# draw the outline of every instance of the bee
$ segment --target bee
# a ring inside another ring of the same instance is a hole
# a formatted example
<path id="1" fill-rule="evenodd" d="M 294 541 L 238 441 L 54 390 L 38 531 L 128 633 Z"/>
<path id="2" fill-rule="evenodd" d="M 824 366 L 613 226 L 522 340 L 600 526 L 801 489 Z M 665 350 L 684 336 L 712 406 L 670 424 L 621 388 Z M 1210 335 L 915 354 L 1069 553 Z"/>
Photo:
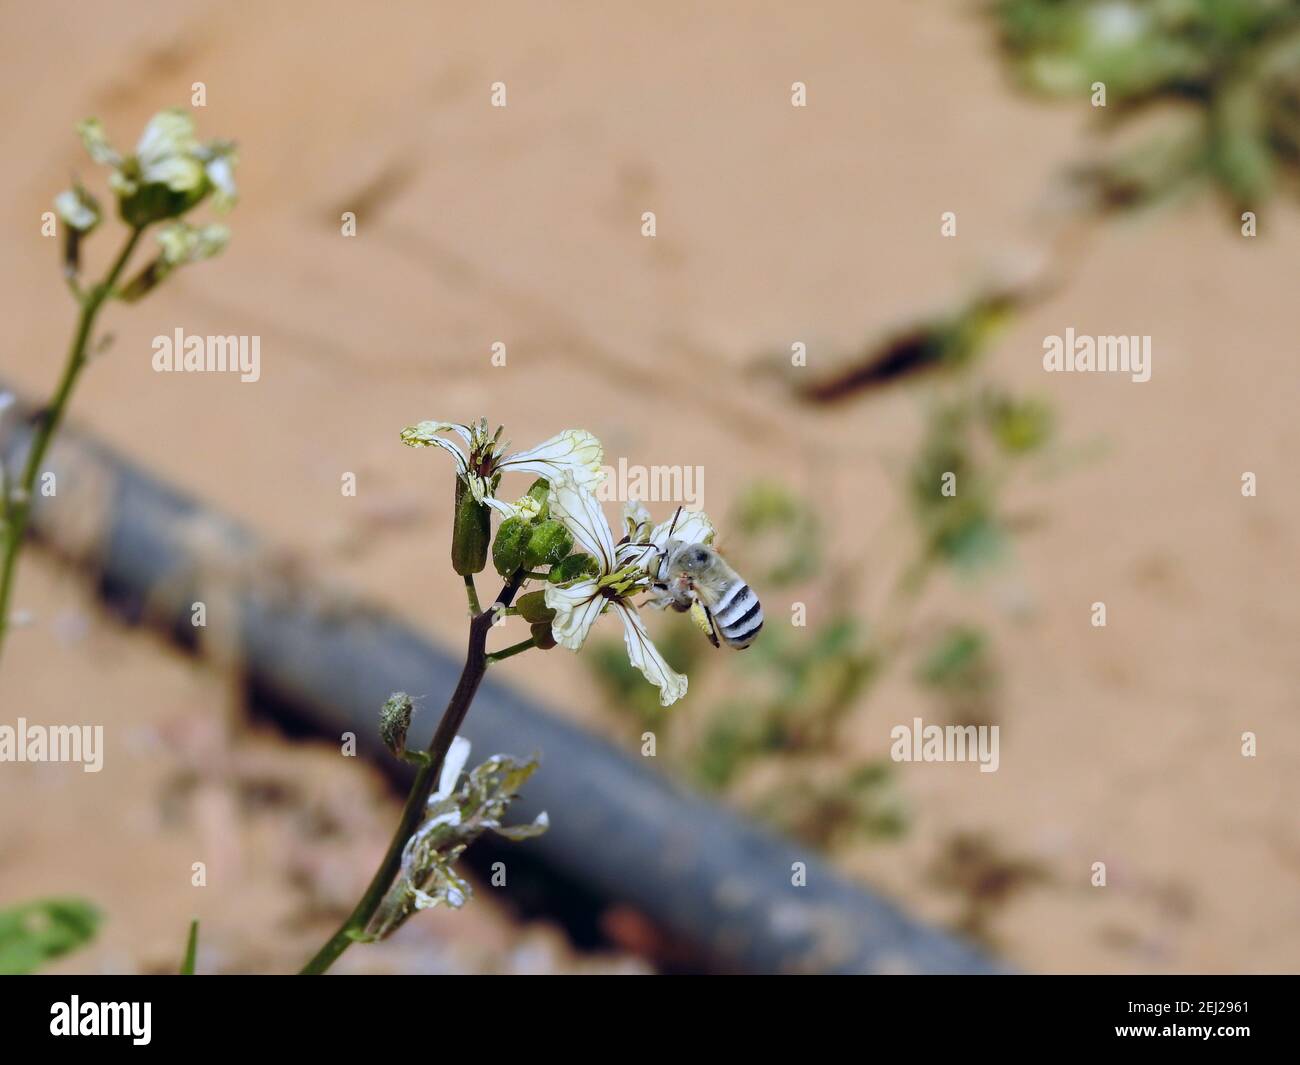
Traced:
<path id="1" fill-rule="evenodd" d="M 653 587 L 657 590 L 651 604 L 661 608 L 670 606 L 680 612 L 689 611 L 715 647 L 720 647 L 720 641 L 737 650 L 747 648 L 757 637 L 764 623 L 764 617 L 759 599 L 747 583 L 714 548 L 703 544 L 689 544 L 673 539 L 669 538 L 659 556 Z"/>

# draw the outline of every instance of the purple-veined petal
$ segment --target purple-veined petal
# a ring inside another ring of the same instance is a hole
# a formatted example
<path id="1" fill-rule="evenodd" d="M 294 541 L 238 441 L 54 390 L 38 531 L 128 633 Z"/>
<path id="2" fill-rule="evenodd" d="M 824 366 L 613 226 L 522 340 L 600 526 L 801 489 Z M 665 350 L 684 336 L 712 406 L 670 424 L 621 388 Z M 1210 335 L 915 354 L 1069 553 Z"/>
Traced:
<path id="1" fill-rule="evenodd" d="M 662 706 L 669 706 L 685 695 L 688 687 L 688 677 L 673 671 L 652 641 L 636 609 L 626 602 L 615 602 L 614 607 L 622 619 L 625 632 L 625 643 L 631 663 L 653 684 L 660 689 L 660 701 Z"/>
<path id="2" fill-rule="evenodd" d="M 580 487 L 569 478 L 550 483 L 548 497 L 551 515 L 565 525 L 573 536 L 576 544 L 597 560 L 602 576 L 614 572 L 616 556 L 613 535 L 599 502 L 589 489 Z"/>
<path id="3" fill-rule="evenodd" d="M 548 584 L 545 590 L 544 600 L 548 608 L 555 610 L 555 616 L 551 623 L 552 634 L 559 645 L 575 651 L 581 648 L 591 628 L 607 601 L 604 597 L 598 594 L 598 579 L 588 578 L 574 583 L 567 587 L 555 584 Z"/>
<path id="4" fill-rule="evenodd" d="M 585 430 L 567 429 L 533 448 L 508 455 L 495 464 L 496 470 L 503 472 L 531 472 L 550 481 L 562 480 L 566 475 L 576 484 L 594 491 L 601 478 L 602 446 L 597 438 Z"/>
<path id="5" fill-rule="evenodd" d="M 427 420 L 401 430 L 401 441 L 411 447 L 420 447 L 433 446 L 441 448 L 454 456 L 458 475 L 464 475 L 468 469 L 467 457 L 455 443 L 442 437 L 438 434 L 448 431 L 455 431 L 468 440 L 468 430 L 463 425 Z"/>

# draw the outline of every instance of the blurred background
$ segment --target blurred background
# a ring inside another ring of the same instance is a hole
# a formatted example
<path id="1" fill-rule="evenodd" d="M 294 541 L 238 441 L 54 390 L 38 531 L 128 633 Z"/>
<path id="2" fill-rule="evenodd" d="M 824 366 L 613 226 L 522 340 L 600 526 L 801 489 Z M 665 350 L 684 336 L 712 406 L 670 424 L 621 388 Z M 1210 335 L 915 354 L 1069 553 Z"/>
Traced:
<path id="1" fill-rule="evenodd" d="M 103 320 L 115 340 L 82 380 L 70 421 L 263 535 L 300 571 L 354 588 L 452 649 L 464 643 L 461 583 L 446 564 L 450 466 L 399 446 L 399 428 L 424 418 L 499 421 L 521 447 L 575 425 L 603 439 L 607 462 L 704 468 L 703 497 L 725 552 L 763 598 L 768 628 L 744 657 L 714 650 L 676 617 L 651 629 L 692 682 L 688 699 L 666 713 L 627 665 L 614 626 L 590 652 L 533 654 L 494 672 L 635 755 L 647 728 L 659 734 L 657 769 L 822 852 L 845 876 L 1030 971 L 1293 972 L 1300 962 L 1296 554 L 1300 507 L 1287 457 L 1300 447 L 1292 318 L 1300 138 L 1300 4 L 1261 0 L 972 3 L 942 0 L 787 5 L 176 3 L 2 5 L 0 41 L 2 381 L 32 402 L 50 393 L 73 321 L 55 247 L 38 220 L 73 171 L 99 183 L 72 130 L 88 114 L 129 146 L 151 114 L 208 87 L 198 133 L 238 139 L 240 199 L 228 252 Z M 16 603 L 36 621 L 13 635 L 0 678 L 0 717 L 109 723 L 105 773 L 8 763 L 0 774 L 0 903 L 78 894 L 104 915 L 94 940 L 49 969 L 124 972 L 172 971 L 191 916 L 202 919 L 201 971 L 287 971 L 297 967 L 349 909 L 381 856 L 400 804 L 377 771 L 250 709 L 233 678 L 106 614 L 80 579 L 38 548 L 25 554 Z M 672 949 L 628 914 L 605 915 L 602 943 L 575 946 L 553 920 L 520 917 L 486 889 L 464 911 L 423 913 L 386 944 L 349 951 L 339 969 L 354 971 L 646 972 L 672 968 Z M 150 339 L 175 330 L 261 335 L 262 380 L 153 373 Z M 891 762 L 889 729 L 912 722 L 1000 725 L 1000 768 Z M 1152 377 L 1043 373 L 1043 337 L 1066 332 L 1152 336 Z M 937 492 L 946 471 L 958 472 L 959 505 Z M 208 862 L 209 887 L 190 888 L 191 862 Z M 357 474 L 357 497 L 340 495 L 341 473 Z M 1242 732 L 1258 735 L 1258 756 L 1242 757 Z M 791 107 L 792 83 L 806 83 L 807 107 Z"/>

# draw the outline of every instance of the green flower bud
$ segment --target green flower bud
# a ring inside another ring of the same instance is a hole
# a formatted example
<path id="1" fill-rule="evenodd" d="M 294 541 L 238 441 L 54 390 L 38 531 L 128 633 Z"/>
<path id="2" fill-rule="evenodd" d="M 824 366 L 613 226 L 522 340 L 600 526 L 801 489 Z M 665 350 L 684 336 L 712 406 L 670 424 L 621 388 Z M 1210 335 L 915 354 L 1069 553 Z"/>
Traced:
<path id="1" fill-rule="evenodd" d="M 530 630 L 536 647 L 542 650 L 549 650 L 557 645 L 553 635 L 551 624 L 547 622 L 532 625 Z"/>
<path id="2" fill-rule="evenodd" d="M 412 699 L 406 692 L 394 692 L 380 710 L 380 735 L 385 745 L 394 755 L 401 756 L 405 750 L 405 743 L 414 708 Z"/>
<path id="3" fill-rule="evenodd" d="M 549 519 L 534 526 L 524 555 L 524 565 L 530 570 L 545 566 L 552 566 L 563 560 L 572 551 L 573 541 L 571 533 L 559 522 L 553 519 Z"/>
<path id="4" fill-rule="evenodd" d="M 516 516 L 505 520 L 500 526 L 493 547 L 493 562 L 499 574 L 507 579 L 523 565 L 528 542 L 532 531 L 528 523 Z"/>
<path id="5" fill-rule="evenodd" d="M 540 590 L 525 594 L 518 599 L 516 604 L 520 615 L 528 622 L 535 625 L 544 623 L 548 625 L 555 616 L 555 611 L 545 605 L 545 592 Z"/>
<path id="6" fill-rule="evenodd" d="M 552 567 L 548 575 L 549 583 L 563 584 L 580 578 L 597 576 L 599 572 L 599 567 L 596 561 L 592 556 L 581 553 L 569 555 Z"/>
<path id="7" fill-rule="evenodd" d="M 490 537 L 490 510 L 486 505 L 476 501 L 465 482 L 457 478 L 455 495 L 456 509 L 451 552 L 454 571 L 461 576 L 476 574 L 485 568 Z"/>

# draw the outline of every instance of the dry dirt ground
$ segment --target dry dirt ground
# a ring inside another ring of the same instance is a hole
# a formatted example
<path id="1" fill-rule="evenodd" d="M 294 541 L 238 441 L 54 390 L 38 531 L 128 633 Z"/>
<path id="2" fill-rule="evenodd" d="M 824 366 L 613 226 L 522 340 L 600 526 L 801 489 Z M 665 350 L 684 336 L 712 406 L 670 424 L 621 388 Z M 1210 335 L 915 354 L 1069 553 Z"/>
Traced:
<path id="1" fill-rule="evenodd" d="M 658 5 L 246 4 L 5 5 L 0 39 L 2 376 L 31 397 L 50 389 L 71 317 L 40 215 L 73 170 L 89 171 L 71 125 L 94 113 L 127 145 L 154 109 L 187 101 L 193 81 L 208 86 L 199 132 L 239 139 L 241 195 L 226 256 L 184 272 L 138 307 L 109 310 L 113 346 L 84 379 L 73 417 L 138 460 L 444 639 L 461 641 L 460 590 L 442 559 L 451 492 L 438 456 L 401 449 L 396 430 L 417 419 L 492 417 L 521 444 L 582 424 L 632 463 L 705 465 L 705 508 L 723 514 L 738 488 L 763 472 L 813 492 L 839 558 L 889 537 L 896 496 L 887 460 L 916 435 L 919 403 L 904 390 L 829 410 L 793 409 L 779 385 L 749 373 L 754 356 L 804 339 L 814 361 L 959 296 L 990 267 L 1036 248 L 1032 211 L 1051 175 L 1090 149 L 1081 113 L 1024 102 L 1005 86 L 983 24 L 960 3 Z M 1104 458 L 1025 490 L 1050 521 L 1020 544 L 1015 572 L 979 593 L 940 592 L 932 610 L 958 603 L 983 615 L 1005 664 L 1000 771 L 925 764 L 901 772 L 914 823 L 904 842 L 849 850 L 842 867 L 929 919 L 953 920 L 953 901 L 927 873 L 946 838 L 970 830 L 1046 873 L 998 910 L 991 932 L 1016 964 L 1047 971 L 1294 971 L 1300 964 L 1300 853 L 1295 576 L 1300 509 L 1288 460 L 1300 444 L 1290 311 L 1300 211 L 1279 201 L 1264 211 L 1260 239 L 1244 241 L 1218 205 L 1204 202 L 1101 233 L 1064 290 L 1021 320 L 999 344 L 988 372 L 1051 398 L 1067 436 L 1106 442 Z M 372 866 L 394 812 L 374 776 L 326 747 L 302 749 L 248 727 L 223 680 L 102 618 L 71 579 L 29 554 L 17 598 L 38 620 L 11 641 L 0 683 L 0 719 L 110 722 L 106 771 L 98 776 L 39 766 L 0 766 L 0 901 L 71 891 L 93 897 L 110 916 L 98 944 L 61 967 L 136 971 L 172 965 L 192 913 L 205 921 L 200 964 L 210 971 L 283 971 L 299 961 Z M 389 945 L 347 957 L 358 968 L 638 968 L 626 957 L 574 958 L 547 928 L 515 928 L 484 899 L 462 914 L 425 915 Z M 264 376 L 258 384 L 151 371 L 150 339 L 181 326 L 191 334 L 260 334 Z M 1065 330 L 1154 336 L 1152 381 L 1043 374 L 1041 338 Z M 904 676 L 889 679 L 854 725 L 852 758 L 883 755 L 891 726 L 930 710 Z M 541 659 L 533 685 L 563 714 L 596 702 L 581 664 L 559 653 Z M 210 887 L 190 888 L 191 861 L 209 862 Z M 939 214 L 958 212 L 958 239 L 939 237 Z M 809 84 L 808 108 L 789 106 L 792 81 Z M 508 108 L 488 106 L 493 81 L 507 83 Z M 357 473 L 359 497 L 340 496 L 342 472 Z M 1244 730 L 1259 735 L 1258 757 L 1240 756 Z M 1109 886 L 1088 884 L 1096 860 L 1108 862 Z M 1240 496 L 1244 470 L 1258 474 L 1258 497 Z M 357 213 L 357 237 L 340 236 L 341 212 Z M 1088 623 L 1095 600 L 1108 604 L 1106 629 Z M 656 239 L 639 234 L 644 210 L 657 213 Z M 488 363 L 495 340 L 508 344 L 507 366 Z"/>

